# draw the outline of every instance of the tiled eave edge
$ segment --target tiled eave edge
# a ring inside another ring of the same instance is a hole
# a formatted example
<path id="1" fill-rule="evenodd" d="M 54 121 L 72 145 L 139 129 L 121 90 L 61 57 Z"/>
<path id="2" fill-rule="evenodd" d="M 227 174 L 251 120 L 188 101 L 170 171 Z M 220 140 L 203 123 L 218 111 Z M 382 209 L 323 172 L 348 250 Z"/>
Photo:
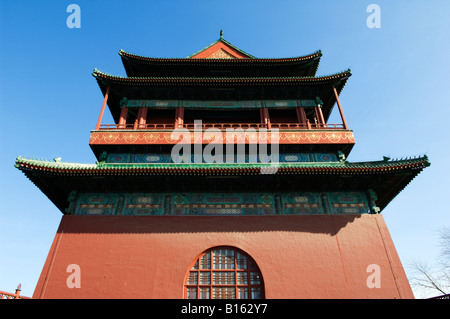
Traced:
<path id="1" fill-rule="evenodd" d="M 119 52 L 119 55 L 125 57 L 141 62 L 148 62 L 165 63 L 169 64 L 173 63 L 177 63 L 202 64 L 202 63 L 209 64 L 218 62 L 222 63 L 245 64 L 271 63 L 290 62 L 298 62 L 307 60 L 311 60 L 322 56 L 321 50 L 312 53 L 307 55 L 295 57 L 277 58 L 260 58 L 238 59 L 221 59 L 199 58 L 194 59 L 188 58 L 162 58 L 148 57 L 130 53 L 125 51 L 121 49 Z"/>
<path id="2" fill-rule="evenodd" d="M 345 80 L 352 75 L 350 69 L 337 73 L 331 75 L 315 77 L 249 77 L 229 78 L 207 77 L 128 77 L 116 76 L 102 72 L 96 69 L 95 68 L 92 74 L 95 78 L 118 83 L 129 84 L 158 84 L 177 83 L 181 85 L 188 83 L 195 84 L 200 84 L 211 85 L 212 83 L 225 84 L 266 83 L 278 83 L 282 84 L 291 83 L 318 83 L 327 82 L 331 80 Z"/>
<path id="3" fill-rule="evenodd" d="M 40 172 L 45 174 L 68 175 L 72 176 L 83 175 L 103 176 L 139 174 L 144 175 L 177 175 L 181 174 L 186 175 L 192 174 L 197 175 L 257 175 L 265 172 L 268 173 L 274 172 L 277 174 L 328 174 L 359 175 L 392 173 L 396 172 L 421 170 L 430 165 L 428 158 L 426 156 L 418 158 L 394 161 L 384 161 L 357 163 L 340 162 L 318 163 L 278 163 L 277 165 L 269 163 L 239 163 L 225 164 L 219 163 L 207 164 L 203 163 L 195 164 L 178 163 L 138 164 L 134 163 L 126 164 L 122 163 L 118 164 L 112 163 L 82 164 L 62 162 L 58 161 L 46 161 L 17 157 L 15 167 L 23 171 L 31 171 Z"/>

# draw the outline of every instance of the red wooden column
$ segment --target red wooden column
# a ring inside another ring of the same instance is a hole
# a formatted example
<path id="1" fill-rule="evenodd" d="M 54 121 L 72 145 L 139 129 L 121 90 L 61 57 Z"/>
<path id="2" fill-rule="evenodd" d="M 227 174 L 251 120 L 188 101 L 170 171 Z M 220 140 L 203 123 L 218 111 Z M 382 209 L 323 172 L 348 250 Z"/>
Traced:
<path id="1" fill-rule="evenodd" d="M 180 107 L 178 113 L 178 125 L 181 127 L 183 127 L 184 123 L 184 108 L 182 107 Z"/>
<path id="2" fill-rule="evenodd" d="M 260 109 L 260 117 L 261 123 L 261 127 L 264 127 L 265 125 L 265 119 L 264 112 L 264 108 L 260 108 L 259 111 Z"/>
<path id="3" fill-rule="evenodd" d="M 343 111 L 340 102 L 338 94 L 336 89 L 334 85 L 333 84 L 333 89 L 335 96 L 338 107 L 343 124 L 344 128 L 344 129 L 348 129 L 348 128 L 345 117 L 343 113 Z"/>
<path id="4" fill-rule="evenodd" d="M 296 107 L 296 114 L 298 123 L 302 124 L 303 121 L 302 120 L 300 112 L 300 107 Z"/>
<path id="5" fill-rule="evenodd" d="M 138 128 L 145 128 L 147 115 L 147 109 L 146 107 L 142 107 L 139 109 L 138 116 Z"/>
<path id="6" fill-rule="evenodd" d="M 297 117 L 299 123 L 305 125 L 303 126 L 307 127 L 307 121 L 306 114 L 304 108 L 305 107 L 296 107 L 296 111 Z"/>
<path id="7" fill-rule="evenodd" d="M 315 107 L 316 116 L 318 120 L 319 127 L 320 127 L 324 126 L 325 122 L 323 115 L 323 113 L 320 105 L 319 105 Z"/>
<path id="8" fill-rule="evenodd" d="M 270 120 L 268 109 L 266 107 L 262 108 L 262 110 L 263 122 L 268 129 L 271 129 L 271 125 Z"/>
<path id="9" fill-rule="evenodd" d="M 175 111 L 174 127 L 176 129 L 178 128 L 179 118 L 179 108 L 176 108 Z"/>
<path id="10" fill-rule="evenodd" d="M 96 130 L 99 130 L 103 116 L 104 112 L 107 102 L 110 91 L 110 86 L 108 86 L 106 92 L 100 113 L 96 126 Z"/>
<path id="11" fill-rule="evenodd" d="M 119 122 L 118 128 L 125 128 L 126 126 L 126 122 L 128 113 L 128 109 L 127 107 L 123 107 L 121 110 L 121 112 Z"/>
<path id="12" fill-rule="evenodd" d="M 179 127 L 183 127 L 184 119 L 184 108 L 182 107 L 178 107 L 180 108 L 176 108 L 175 119 L 174 127 L 175 129 Z"/>
<path id="13" fill-rule="evenodd" d="M 306 129 L 311 129 L 311 125 L 308 119 L 307 119 L 304 107 L 298 107 L 297 110 L 297 117 L 300 117 L 302 125 L 303 124 L 305 124 Z"/>

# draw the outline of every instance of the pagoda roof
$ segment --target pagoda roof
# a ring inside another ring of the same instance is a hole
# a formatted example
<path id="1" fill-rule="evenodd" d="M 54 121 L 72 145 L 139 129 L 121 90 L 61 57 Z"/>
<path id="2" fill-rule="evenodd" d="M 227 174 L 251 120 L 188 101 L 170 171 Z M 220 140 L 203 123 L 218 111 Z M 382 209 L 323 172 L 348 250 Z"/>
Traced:
<path id="1" fill-rule="evenodd" d="M 206 175 L 219 170 L 224 174 L 239 175 L 243 172 L 250 174 L 260 174 L 260 170 L 265 168 L 272 169 L 274 164 L 268 163 L 114 163 L 98 162 L 94 164 L 87 164 L 67 162 L 62 162 L 57 159 L 53 160 L 31 159 L 20 156 L 16 158 L 16 168 L 44 171 L 51 173 L 61 173 L 65 175 L 88 175 L 92 173 L 96 174 L 101 173 L 116 175 L 125 173 L 130 170 L 135 173 L 152 174 L 150 175 L 159 174 L 199 173 Z M 284 162 L 277 163 L 278 173 L 306 172 L 310 173 L 343 174 L 343 173 L 350 174 L 381 173 L 412 168 L 425 167 L 429 163 L 427 155 L 422 157 L 401 159 L 399 160 L 391 160 L 387 158 L 381 161 L 357 162 L 340 161 L 336 162 L 292 162 L 288 163 Z"/>
<path id="2" fill-rule="evenodd" d="M 322 54 L 320 50 L 310 54 L 296 57 L 280 58 L 258 58 L 246 52 L 224 39 L 222 30 L 221 29 L 219 39 L 199 51 L 184 58 L 160 58 L 148 57 L 129 53 L 123 50 L 119 51 L 127 76 L 133 77 L 152 76 L 198 76 L 200 77 L 213 75 L 227 77 L 240 76 L 315 76 Z"/>
<path id="3" fill-rule="evenodd" d="M 212 88 L 227 89 L 240 88 L 230 100 L 244 100 L 245 88 L 256 88 L 257 99 L 277 99 L 277 89 L 288 88 L 293 98 L 297 98 L 302 87 L 307 88 L 306 92 L 313 95 L 306 98 L 314 98 L 319 97 L 323 102 L 323 113 L 326 121 L 330 115 L 334 104 L 336 100 L 330 86 L 334 84 L 339 95 L 351 73 L 349 69 L 335 74 L 317 77 L 313 76 L 305 77 L 234 77 L 230 78 L 218 77 L 126 77 L 110 75 L 95 69 L 92 74 L 97 80 L 104 96 L 108 86 L 112 88 L 107 102 L 113 117 L 117 122 L 120 111 L 120 101 L 125 97 L 129 99 L 149 99 L 162 100 L 161 96 L 156 96 L 154 91 L 147 88 L 158 88 L 167 91 L 166 100 L 183 99 L 187 100 L 194 95 L 199 99 L 215 100 L 214 93 L 210 93 Z M 176 86 L 176 90 L 170 90 Z"/>
<path id="4" fill-rule="evenodd" d="M 227 58 L 162 58 L 148 57 L 129 53 L 123 50 L 118 51 L 125 69 L 128 76 L 132 77 L 147 76 L 161 76 L 165 75 L 170 76 L 199 76 L 213 73 L 222 74 L 226 76 L 239 74 L 280 75 L 314 76 L 317 71 L 322 53 L 320 50 L 303 56 L 280 58 L 237 58 L 233 59 Z M 214 70 L 215 66 L 220 69 Z"/>
<path id="5" fill-rule="evenodd" d="M 176 187 L 187 187 L 188 191 L 204 191 L 213 189 L 212 185 L 218 186 L 216 178 L 239 177 L 239 179 L 220 179 L 220 185 L 226 189 L 228 183 L 235 189 L 239 189 L 239 182 L 243 189 L 248 189 L 248 185 L 254 185 L 255 189 L 264 185 L 269 188 L 276 184 L 280 186 L 276 189 L 281 192 L 285 186 L 288 190 L 304 191 L 319 190 L 325 191 L 340 190 L 356 190 L 373 189 L 378 197 L 376 204 L 382 209 L 426 167 L 430 165 L 427 156 L 396 160 L 385 159 L 380 161 L 350 163 L 346 161 L 335 162 L 279 163 L 276 168 L 269 163 L 209 164 L 160 163 L 156 164 L 140 163 L 123 164 L 111 163 L 82 164 L 62 162 L 57 159 L 53 161 L 28 159 L 19 156 L 16 160 L 15 167 L 22 171 L 62 212 L 68 204 L 67 199 L 70 192 L 74 190 L 81 192 L 126 191 L 146 191 L 142 188 L 149 187 L 148 191 L 162 192 L 165 186 L 170 191 L 180 191 Z"/>
<path id="6" fill-rule="evenodd" d="M 261 63 L 269 63 L 298 62 L 302 62 L 309 61 L 314 59 L 321 58 L 322 54 L 322 50 L 318 50 L 312 53 L 304 55 L 291 57 L 277 58 L 259 58 L 255 57 L 244 59 L 237 59 L 215 58 L 192 58 L 188 57 L 184 58 L 161 58 L 144 56 L 130 53 L 122 49 L 118 52 L 120 56 L 137 62 L 148 63 L 163 63 L 167 64 L 171 63 L 194 64 L 194 65 L 205 64 L 228 63 L 232 64 L 245 65 L 249 65 Z"/>

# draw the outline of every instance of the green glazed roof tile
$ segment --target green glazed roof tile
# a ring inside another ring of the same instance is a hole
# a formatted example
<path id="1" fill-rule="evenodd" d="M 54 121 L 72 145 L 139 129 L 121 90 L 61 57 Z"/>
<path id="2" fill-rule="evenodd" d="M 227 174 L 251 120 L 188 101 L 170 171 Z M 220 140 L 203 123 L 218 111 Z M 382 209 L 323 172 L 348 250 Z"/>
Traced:
<path id="1" fill-rule="evenodd" d="M 260 172 L 260 170 L 276 168 L 278 173 L 333 174 L 360 174 L 381 173 L 396 170 L 400 170 L 421 169 L 430 165 L 427 156 L 423 157 L 397 160 L 393 161 L 380 161 L 352 163 L 346 162 L 335 162 L 321 163 L 317 162 L 279 163 L 278 164 L 268 163 L 167 163 L 144 164 L 140 163 L 107 163 L 87 164 L 29 159 L 17 157 L 15 166 L 21 170 L 29 170 L 71 175 L 75 175 L 79 173 L 88 174 L 94 173 L 98 174 L 126 174 L 132 172 L 136 172 L 144 174 L 152 173 L 167 174 L 202 172 L 206 174 L 212 173 L 235 174 L 246 172 Z"/>

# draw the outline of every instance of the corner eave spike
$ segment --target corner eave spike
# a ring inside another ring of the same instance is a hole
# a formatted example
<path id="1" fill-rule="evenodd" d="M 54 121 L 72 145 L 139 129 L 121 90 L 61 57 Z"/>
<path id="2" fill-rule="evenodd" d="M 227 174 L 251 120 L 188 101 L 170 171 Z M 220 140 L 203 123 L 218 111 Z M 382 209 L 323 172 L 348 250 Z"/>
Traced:
<path id="1" fill-rule="evenodd" d="M 223 39 L 223 30 L 220 30 L 220 39 Z"/>

